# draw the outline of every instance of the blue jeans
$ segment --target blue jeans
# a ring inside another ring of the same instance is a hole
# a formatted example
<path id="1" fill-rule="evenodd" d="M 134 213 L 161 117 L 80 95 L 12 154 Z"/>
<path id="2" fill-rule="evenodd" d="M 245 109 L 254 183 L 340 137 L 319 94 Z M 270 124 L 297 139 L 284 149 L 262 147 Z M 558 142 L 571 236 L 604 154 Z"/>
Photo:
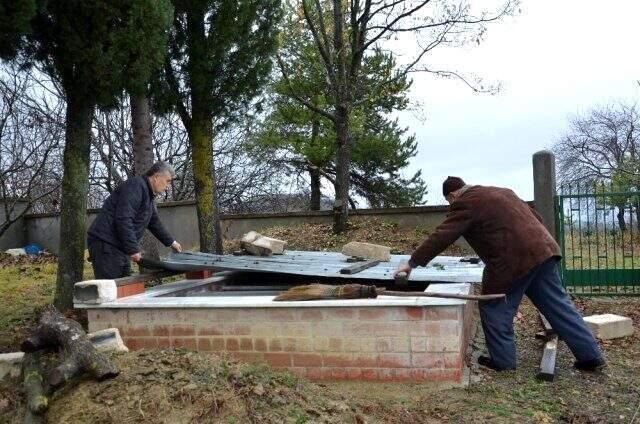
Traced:
<path id="1" fill-rule="evenodd" d="M 586 361 L 602 358 L 602 354 L 594 337 L 590 330 L 568 296 L 562 284 L 557 259 L 551 258 L 542 264 L 536 267 L 526 275 L 515 282 L 505 299 L 479 302 L 480 317 L 488 350 L 492 361 L 500 369 L 516 369 L 516 351 L 513 326 L 513 319 L 525 294 L 547 319 L 559 338 L 565 342 L 578 361 Z"/>

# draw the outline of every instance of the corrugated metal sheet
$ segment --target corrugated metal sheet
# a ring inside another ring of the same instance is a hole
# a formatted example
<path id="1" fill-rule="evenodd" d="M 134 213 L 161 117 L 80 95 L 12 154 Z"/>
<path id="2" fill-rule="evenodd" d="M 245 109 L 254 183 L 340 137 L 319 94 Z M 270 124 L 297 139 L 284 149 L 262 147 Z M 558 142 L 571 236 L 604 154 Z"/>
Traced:
<path id="1" fill-rule="evenodd" d="M 390 262 L 384 262 L 355 274 L 346 275 L 340 273 L 340 269 L 355 264 L 347 262 L 347 256 L 337 252 L 286 251 L 285 254 L 268 257 L 220 255 L 195 252 L 174 253 L 160 264 L 165 268 L 178 271 L 200 270 L 204 269 L 263 272 L 345 279 L 354 279 L 392 281 L 394 271 L 400 262 L 408 260 L 409 256 L 405 255 L 392 255 Z M 480 282 L 484 265 L 460 262 L 460 257 L 440 256 L 431 261 L 430 266 L 417 268 L 411 273 L 410 281 L 423 282 Z"/>

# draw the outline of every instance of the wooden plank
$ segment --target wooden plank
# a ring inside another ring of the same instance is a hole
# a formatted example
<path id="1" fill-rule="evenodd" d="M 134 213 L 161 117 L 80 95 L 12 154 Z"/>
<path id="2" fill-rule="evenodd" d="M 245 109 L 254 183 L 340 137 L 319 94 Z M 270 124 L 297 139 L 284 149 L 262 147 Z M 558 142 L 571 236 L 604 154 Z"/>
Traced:
<path id="1" fill-rule="evenodd" d="M 547 381 L 553 381 L 555 376 L 555 367 L 557 351 L 557 347 L 558 337 L 554 335 L 550 340 L 546 342 L 544 348 L 539 371 L 536 377 L 538 380 Z"/>
<path id="2" fill-rule="evenodd" d="M 536 377 L 538 380 L 547 381 L 553 381 L 555 376 L 555 366 L 557 351 L 558 338 L 555 332 L 546 318 L 542 313 L 539 313 L 540 320 L 544 328 L 544 335 L 545 343 L 539 371 Z"/>
<path id="3" fill-rule="evenodd" d="M 180 272 L 176 272 L 163 270 L 159 270 L 144 274 L 139 274 L 126 277 L 119 278 L 114 280 L 116 282 L 116 286 L 119 287 L 150 281 L 180 274 Z"/>
<path id="4" fill-rule="evenodd" d="M 555 333 L 552 327 L 546 318 L 542 313 L 539 313 L 540 318 L 545 331 L 547 332 L 551 332 Z"/>
<path id="5" fill-rule="evenodd" d="M 371 268 L 379 264 L 381 262 L 378 260 L 371 260 L 366 262 L 358 263 L 340 269 L 340 274 L 355 274 L 369 268 Z"/>
<path id="6" fill-rule="evenodd" d="M 556 335 L 556 333 L 555 332 L 546 318 L 542 313 L 539 313 L 540 320 L 542 324 L 543 328 L 543 332 L 542 330 L 543 335 L 536 335 L 536 338 L 539 338 L 544 340 L 547 341 L 551 340 L 552 337 Z"/>

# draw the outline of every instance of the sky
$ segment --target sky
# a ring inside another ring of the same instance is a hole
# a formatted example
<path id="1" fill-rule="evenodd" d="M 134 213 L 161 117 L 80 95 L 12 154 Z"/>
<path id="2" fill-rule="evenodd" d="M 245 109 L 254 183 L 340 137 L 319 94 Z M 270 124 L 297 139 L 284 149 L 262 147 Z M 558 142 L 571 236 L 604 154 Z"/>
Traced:
<path id="1" fill-rule="evenodd" d="M 587 113 L 593 107 L 622 100 L 640 103 L 640 50 L 637 45 L 640 41 L 640 2 L 629 0 L 594 1 L 590 0 L 522 0 L 520 13 L 490 26 L 485 39 L 479 46 L 443 49 L 428 58 L 435 67 L 474 73 L 491 82 L 500 83 L 502 88 L 498 95 L 476 94 L 460 81 L 439 79 L 427 74 L 414 74 L 410 98 L 420 106 L 417 110 L 400 112 L 399 122 L 417 136 L 418 152 L 406 170 L 406 176 L 420 169 L 429 189 L 426 199 L 428 205 L 445 203 L 441 193 L 441 183 L 449 175 L 461 176 L 467 183 L 510 187 L 524 200 L 533 200 L 532 155 L 537 151 L 550 148 L 567 131 L 570 117 Z"/>

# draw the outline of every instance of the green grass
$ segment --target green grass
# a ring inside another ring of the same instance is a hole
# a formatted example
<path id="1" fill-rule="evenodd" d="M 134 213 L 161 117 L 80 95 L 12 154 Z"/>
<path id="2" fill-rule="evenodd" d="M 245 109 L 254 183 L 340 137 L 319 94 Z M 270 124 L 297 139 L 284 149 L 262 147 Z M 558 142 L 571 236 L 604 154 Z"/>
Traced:
<path id="1" fill-rule="evenodd" d="M 149 381 L 148 391 L 161 384 L 174 391 L 175 397 L 162 398 L 168 411 L 180 407 L 181 391 L 187 382 L 177 383 L 173 376 L 185 376 L 200 384 L 213 384 L 219 379 L 223 382 L 233 382 L 234 397 L 219 398 L 243 411 L 249 405 L 266 422 L 314 422 L 326 415 L 345 418 L 334 422 L 351 422 L 353 411 L 360 411 L 368 422 L 404 423 L 408 422 L 495 423 L 552 423 L 557 422 L 592 423 L 628 423 L 640 404 L 640 388 L 638 384 L 640 349 L 640 300 L 635 298 L 577 299 L 585 314 L 615 313 L 633 318 L 636 332 L 633 336 L 601 343 L 609 365 L 602 374 L 577 373 L 572 369 L 573 357 L 563 342 L 559 345 L 556 381 L 549 383 L 536 381 L 535 374 L 540 362 L 542 343 L 534 337 L 540 326 L 536 312 L 528 301 L 523 304 L 524 322 L 517 324 L 518 370 L 499 374 L 484 370 L 473 371 L 482 378 L 464 389 L 457 388 L 440 391 L 422 384 L 325 383 L 316 386 L 290 374 L 273 373 L 263 365 L 245 365 L 240 374 L 232 361 L 220 360 L 216 369 L 207 366 L 198 367 L 181 364 L 176 358 L 183 357 L 196 362 L 209 356 L 189 352 L 171 353 L 163 363 L 162 354 L 155 352 L 122 355 L 124 375 L 110 383 L 100 383 L 98 394 L 109 390 L 122 396 L 112 408 L 121 408 L 123 416 L 135 416 L 141 405 L 135 401 L 128 411 L 129 398 L 146 392 L 135 385 L 141 383 L 139 375 L 152 365 L 163 370 L 149 376 L 161 381 Z M 57 264 L 41 264 L 4 266 L 0 271 L 0 351 L 15 351 L 28 329 L 35 321 L 37 310 L 53 300 Z M 54 401 L 53 409 L 84 411 L 86 406 L 75 401 L 88 391 L 70 389 Z M 278 403 L 257 395 L 251 388 L 261 384 L 268 393 L 278 394 Z M 220 422 L 247 422 L 246 417 L 232 409 L 231 414 L 220 418 Z M 217 398 L 207 391 L 199 394 L 208 406 Z M 0 397 L 11 395 L 13 399 L 20 399 L 20 395 L 12 385 Z M 206 405 L 196 403 L 192 405 L 196 412 L 201 412 Z M 147 422 L 158 422 L 149 408 Z M 88 278 L 91 274 L 88 262 L 84 277 Z M 482 348 L 481 338 L 473 343 Z M 349 406 L 343 411 L 335 405 Z M 87 420 L 75 422 L 98 422 Z M 138 366 L 134 372 L 129 369 Z"/>
<path id="2" fill-rule="evenodd" d="M 52 302 L 54 293 L 57 268 L 57 264 L 44 264 L 35 266 L 7 266 L 0 269 L 0 302 L 2 309 L 0 316 L 0 351 L 13 350 L 17 347 L 27 328 L 34 323 L 36 309 Z"/>
<path id="3" fill-rule="evenodd" d="M 614 234 L 601 232 L 593 233 L 575 231 L 573 232 L 565 232 L 564 239 L 564 255 L 567 269 L 635 269 L 640 268 L 640 235 L 635 230 L 632 235 L 629 231 L 624 233 L 620 232 Z"/>
<path id="4" fill-rule="evenodd" d="M 0 352 L 4 352 L 17 350 L 28 329 L 33 326 L 37 317 L 36 312 L 45 305 L 51 303 L 54 297 L 57 268 L 57 263 L 4 265 L 0 269 L 0 303 L 1 307 L 0 314 Z M 85 276 L 88 277 L 93 274 L 87 261 L 85 269 Z"/>

